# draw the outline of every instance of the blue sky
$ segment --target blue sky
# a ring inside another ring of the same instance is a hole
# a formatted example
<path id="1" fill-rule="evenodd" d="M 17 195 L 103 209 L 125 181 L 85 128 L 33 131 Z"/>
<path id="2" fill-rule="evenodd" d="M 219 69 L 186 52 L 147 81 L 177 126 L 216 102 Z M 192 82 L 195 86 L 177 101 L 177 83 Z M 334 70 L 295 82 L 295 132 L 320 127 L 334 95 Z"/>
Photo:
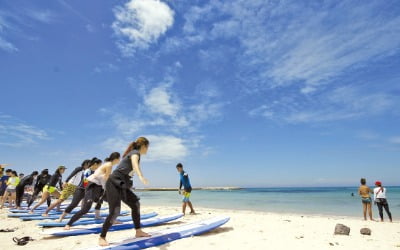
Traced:
<path id="1" fill-rule="evenodd" d="M 400 6 L 397 1 L 263 1 L 254 0 L 208 1 L 167 1 L 145 0 L 117 1 L 15 1 L 0 1 L 0 162 L 13 164 L 13 168 L 26 173 L 35 169 L 52 168 L 64 163 L 71 170 L 83 160 L 95 156 L 103 159 L 113 151 L 123 152 L 128 143 L 139 136 L 149 137 L 151 144 L 149 152 L 142 160 L 142 168 L 152 187 L 176 186 L 178 181 L 175 165 L 181 161 L 190 175 L 194 186 L 327 186 L 358 185 L 359 177 L 366 177 L 371 183 L 377 179 L 388 185 L 400 185 Z"/>

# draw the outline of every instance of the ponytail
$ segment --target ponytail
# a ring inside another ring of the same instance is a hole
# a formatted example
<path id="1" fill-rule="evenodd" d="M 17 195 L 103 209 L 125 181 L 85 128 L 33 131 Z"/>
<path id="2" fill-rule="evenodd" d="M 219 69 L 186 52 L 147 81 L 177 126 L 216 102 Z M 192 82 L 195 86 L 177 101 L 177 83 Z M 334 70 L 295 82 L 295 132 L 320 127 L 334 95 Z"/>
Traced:
<path id="1" fill-rule="evenodd" d="M 143 146 L 147 146 L 149 145 L 149 141 L 144 137 L 138 137 L 137 140 L 130 143 L 127 148 L 123 154 L 123 158 L 124 157 L 130 152 L 133 150 L 138 150 Z"/>
<path id="2" fill-rule="evenodd" d="M 111 162 L 116 159 L 119 159 L 120 157 L 120 153 L 118 152 L 115 152 L 111 153 L 109 157 L 108 157 L 103 161 L 107 162 Z"/>

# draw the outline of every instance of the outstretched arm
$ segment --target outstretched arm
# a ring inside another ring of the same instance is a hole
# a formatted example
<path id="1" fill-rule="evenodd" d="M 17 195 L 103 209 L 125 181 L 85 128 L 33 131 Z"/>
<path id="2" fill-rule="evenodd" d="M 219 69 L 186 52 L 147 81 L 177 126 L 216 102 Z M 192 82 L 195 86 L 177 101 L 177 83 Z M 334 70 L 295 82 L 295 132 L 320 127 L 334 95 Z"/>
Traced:
<path id="1" fill-rule="evenodd" d="M 144 177 L 141 170 L 139 163 L 139 156 L 137 154 L 133 154 L 131 157 L 131 161 L 133 168 L 133 169 L 138 176 L 140 180 L 143 184 L 148 185 L 148 180 L 144 178 Z"/>

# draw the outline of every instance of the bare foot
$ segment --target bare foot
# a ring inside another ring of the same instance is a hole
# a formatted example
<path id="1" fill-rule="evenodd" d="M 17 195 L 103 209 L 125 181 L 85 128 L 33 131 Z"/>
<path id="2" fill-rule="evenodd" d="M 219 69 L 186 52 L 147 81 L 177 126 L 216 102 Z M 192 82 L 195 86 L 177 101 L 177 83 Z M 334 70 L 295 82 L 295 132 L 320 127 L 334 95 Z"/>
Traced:
<path id="1" fill-rule="evenodd" d="M 99 240 L 99 246 L 108 246 L 109 244 L 106 240 L 105 238 L 100 237 Z"/>
<path id="2" fill-rule="evenodd" d="M 47 213 L 43 213 L 42 216 L 44 217 L 48 217 L 48 214 Z"/>
<path id="3" fill-rule="evenodd" d="M 34 213 L 33 210 L 31 210 L 27 213 L 32 214 Z"/>
<path id="4" fill-rule="evenodd" d="M 195 211 L 191 211 L 190 213 L 191 215 L 195 215 L 196 214 Z"/>
<path id="5" fill-rule="evenodd" d="M 65 225 L 64 230 L 70 230 L 70 226 L 69 225 Z"/>
<path id="6" fill-rule="evenodd" d="M 121 224 L 124 223 L 118 220 L 114 220 L 113 223 L 113 225 Z"/>
<path id="7" fill-rule="evenodd" d="M 140 229 L 136 229 L 136 233 L 135 237 L 139 238 L 140 237 L 148 237 L 152 235 L 149 234 L 144 232 Z"/>

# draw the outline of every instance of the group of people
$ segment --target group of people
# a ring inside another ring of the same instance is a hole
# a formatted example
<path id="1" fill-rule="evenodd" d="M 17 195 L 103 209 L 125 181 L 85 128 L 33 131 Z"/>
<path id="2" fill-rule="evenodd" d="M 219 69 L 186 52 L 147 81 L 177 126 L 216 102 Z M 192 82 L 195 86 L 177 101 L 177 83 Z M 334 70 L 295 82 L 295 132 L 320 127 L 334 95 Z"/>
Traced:
<path id="1" fill-rule="evenodd" d="M 375 181 L 375 187 L 373 190 L 366 185 L 366 179 L 362 177 L 360 181 L 361 185 L 358 191 L 359 195 L 360 195 L 363 207 L 363 211 L 364 219 L 367 220 L 367 213 L 368 213 L 370 220 L 374 220 L 372 214 L 372 202 L 377 205 L 381 222 L 385 221 L 384 220 L 383 213 L 383 208 L 387 214 L 389 218 L 390 222 L 392 222 L 392 215 L 390 211 L 389 206 L 386 195 L 386 188 L 382 186 L 382 181 Z M 372 200 L 371 194 L 373 194 L 373 198 Z"/>
<path id="2" fill-rule="evenodd" d="M 121 157 L 118 152 L 114 152 L 103 161 L 95 157 L 90 160 L 84 160 L 80 166 L 74 169 L 70 175 L 62 183 L 62 176 L 66 168 L 65 166 L 59 166 L 56 170 L 53 175 L 49 175 L 48 169 L 44 169 L 40 174 L 36 171 L 20 180 L 16 171 L 9 169 L 5 170 L 5 177 L 0 179 L 1 209 L 8 197 L 10 207 L 14 199 L 16 207 L 20 209 L 22 199 L 26 186 L 32 186 L 34 191 L 31 197 L 27 200 L 28 208 L 32 205 L 41 191 L 42 193 L 41 200 L 30 209 L 31 214 L 40 206 L 47 201 L 48 207 L 42 215 L 47 216 L 50 211 L 57 207 L 60 211 L 60 205 L 72 195 L 72 200 L 60 216 L 60 221 L 75 208 L 81 203 L 80 210 L 72 216 L 64 229 L 69 230 L 71 225 L 89 211 L 93 203 L 96 203 L 95 211 L 96 217 L 100 218 L 100 209 L 104 200 L 108 203 L 109 213 L 103 224 L 99 240 L 99 246 L 107 246 L 106 235 L 112 224 L 117 223 L 117 218 L 120 214 L 121 210 L 121 201 L 130 207 L 132 220 L 134 224 L 136 232 L 136 237 L 145 237 L 150 235 L 141 230 L 140 217 L 140 207 L 139 198 L 132 190 L 133 183 L 131 178 L 135 173 L 142 183 L 147 185 L 148 181 L 144 176 L 141 169 L 140 162 L 141 156 L 147 153 L 149 146 L 149 141 L 144 137 L 140 137 L 135 141 L 131 142 Z M 191 215 L 195 213 L 192 203 L 190 201 L 190 196 L 192 189 L 188 175 L 183 169 L 183 165 L 179 163 L 176 168 L 180 175 L 180 180 L 179 193 L 184 196 L 182 203 L 182 212 L 185 214 L 186 207 L 189 206 Z M 4 165 L 0 165 L 0 176 L 3 176 Z M 51 203 L 50 196 L 57 198 L 55 202 Z M 112 167 L 117 165 L 113 172 Z"/>

